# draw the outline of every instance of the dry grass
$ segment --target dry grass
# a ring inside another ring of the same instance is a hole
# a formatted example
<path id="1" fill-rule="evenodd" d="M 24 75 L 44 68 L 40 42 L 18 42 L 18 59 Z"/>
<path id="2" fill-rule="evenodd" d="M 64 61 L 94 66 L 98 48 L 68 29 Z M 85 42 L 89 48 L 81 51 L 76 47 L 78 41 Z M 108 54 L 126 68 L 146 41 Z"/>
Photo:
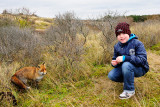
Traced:
<path id="1" fill-rule="evenodd" d="M 151 72 L 160 73 L 160 59 L 159 55 L 158 55 L 152 51 L 148 51 L 147 54 L 148 52 L 148 59 L 150 67 L 150 70 Z"/>
<path id="2" fill-rule="evenodd" d="M 99 67 L 97 67 L 92 71 L 94 75 L 90 78 L 83 80 L 75 82 L 64 82 L 62 83 L 57 81 L 56 77 L 54 76 L 56 72 L 52 71 L 52 67 L 48 69 L 48 73 L 40 83 L 40 87 L 38 90 L 33 88 L 32 89 L 32 90 L 25 93 L 21 93 L 17 91 L 16 92 L 16 88 L 10 85 L 8 78 L 10 78 L 13 73 L 20 67 L 18 63 L 14 63 L 9 66 L 5 66 L 5 64 L 2 64 L 0 71 L 8 71 L 7 75 L 1 73 L 2 79 L 3 80 L 8 82 L 0 82 L 6 84 L 11 88 L 13 93 L 16 97 L 18 101 L 18 105 L 21 106 L 39 106 L 43 107 L 54 106 L 52 107 L 61 106 L 69 106 L 67 107 L 76 106 L 91 106 L 95 107 L 99 106 L 112 107 L 110 106 L 118 107 L 124 105 L 122 106 L 137 107 L 147 107 L 156 106 L 154 107 L 160 106 L 160 96 L 159 98 L 160 90 L 159 86 L 160 82 L 160 73 L 155 71 L 160 68 L 156 65 L 160 64 L 159 60 L 160 56 L 151 52 L 152 51 L 147 51 L 148 55 L 148 59 L 150 66 L 150 71 L 144 76 L 139 78 L 135 78 L 135 81 L 136 95 L 130 99 L 126 100 L 121 100 L 118 98 L 119 94 L 123 91 L 123 84 L 121 83 L 117 83 L 110 81 L 107 77 L 107 73 L 113 68 L 109 66 Z M 8 107 L 11 103 L 9 105 L 7 100 L 3 100 L 8 103 L 5 104 L 3 103 L 1 104 Z M 95 75 L 95 72 L 99 72 L 99 76 Z M 153 57 L 157 57 L 156 61 Z M 6 90 L 5 88 L 3 91 Z"/>
<path id="3" fill-rule="evenodd" d="M 160 42 L 160 34 L 159 36 L 160 32 L 160 21 L 156 20 L 155 21 L 151 20 L 141 23 L 143 22 L 140 23 L 137 23 L 133 26 L 131 28 L 132 33 L 136 34 L 137 36 L 138 34 L 139 40 L 140 40 L 144 43 L 145 47 L 149 48 L 154 45 Z"/>
<path id="4" fill-rule="evenodd" d="M 40 29 L 44 30 L 50 27 L 51 23 L 47 22 L 43 20 L 35 20 L 35 29 Z"/>
<path id="5" fill-rule="evenodd" d="M 39 90 L 31 86 L 33 88 L 29 91 L 25 92 L 19 92 L 16 87 L 10 84 L 10 79 L 17 69 L 28 65 L 30 64 L 26 63 L 32 59 L 28 59 L 28 61 L 19 63 L 19 62 L 14 61 L 10 63 L 1 62 L 0 69 L 0 82 L 1 86 L 0 91 L 11 91 L 15 96 L 18 102 L 18 106 L 27 107 L 25 106 L 34 107 L 64 107 L 84 107 L 102 107 L 118 107 L 122 106 L 127 107 L 156 107 L 160 106 L 160 87 L 159 89 L 160 81 L 160 55 L 156 54 L 152 51 L 148 50 L 148 59 L 150 67 L 150 71 L 144 76 L 139 78 L 135 78 L 136 95 L 130 99 L 126 100 L 121 100 L 118 98 L 119 94 L 123 91 L 123 84 L 110 81 L 107 76 L 108 72 L 113 68 L 109 65 L 102 63 L 104 65 L 100 65 L 104 57 L 110 62 L 110 53 L 104 55 L 104 49 L 101 44 L 102 44 L 102 32 L 94 32 L 90 31 L 86 37 L 83 37 L 79 34 L 78 42 L 82 42 L 85 38 L 87 40 L 83 46 L 85 52 L 79 56 L 74 57 L 83 58 L 80 60 L 76 60 L 72 66 L 67 61 L 62 59 L 67 57 L 65 55 L 69 56 L 68 58 L 72 57 L 71 54 L 65 54 L 79 48 L 78 46 L 74 48 L 71 44 L 72 48 L 66 47 L 59 49 L 59 53 L 54 51 L 55 47 L 54 45 L 47 46 L 43 46 L 43 51 L 35 57 L 41 56 L 41 60 L 45 61 L 47 65 L 47 69 L 48 73 L 39 84 Z M 143 28 L 143 24 L 137 24 L 134 26 L 132 26 L 132 31 L 138 35 L 141 35 L 140 39 L 149 47 L 154 44 L 160 40 L 152 41 L 152 36 L 150 34 L 157 35 L 157 31 L 155 30 L 151 33 L 145 31 L 155 29 L 155 27 L 152 23 L 145 23 L 146 27 L 147 28 Z M 12 106 L 12 103 L 7 100 L 3 100 L 0 105 L 7 107 Z M 61 55 L 60 55 L 66 48 L 72 49 Z M 152 42 L 148 46 L 146 41 Z M 3 87 L 7 87 L 12 90 L 9 90 Z M 143 32 L 139 31 L 142 27 Z M 160 27 L 157 23 L 156 27 Z M 146 33 L 149 38 L 146 38 Z M 20 55 L 23 53 L 19 53 Z M 152 25 L 151 27 L 148 26 Z"/>

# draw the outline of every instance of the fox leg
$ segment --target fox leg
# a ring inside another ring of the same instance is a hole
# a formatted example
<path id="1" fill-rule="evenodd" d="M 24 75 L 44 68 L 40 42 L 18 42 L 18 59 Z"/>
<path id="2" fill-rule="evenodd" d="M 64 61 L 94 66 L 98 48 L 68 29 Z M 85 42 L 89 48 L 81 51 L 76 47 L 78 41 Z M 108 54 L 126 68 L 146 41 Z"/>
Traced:
<path id="1" fill-rule="evenodd" d="M 23 82 L 26 87 L 26 89 L 30 89 L 31 88 L 27 86 L 27 79 L 22 77 L 18 78 Z"/>
<path id="2" fill-rule="evenodd" d="M 35 81 L 35 85 L 38 90 L 39 87 L 39 81 Z"/>
<path id="3" fill-rule="evenodd" d="M 23 83 L 25 82 L 23 82 L 15 75 L 13 75 L 11 79 L 11 83 L 12 82 L 18 86 L 23 89 L 27 89 L 27 86 Z"/>
<path id="4" fill-rule="evenodd" d="M 31 82 L 34 87 L 34 88 L 38 89 L 39 88 L 38 84 L 39 82 L 35 80 L 32 80 Z"/>

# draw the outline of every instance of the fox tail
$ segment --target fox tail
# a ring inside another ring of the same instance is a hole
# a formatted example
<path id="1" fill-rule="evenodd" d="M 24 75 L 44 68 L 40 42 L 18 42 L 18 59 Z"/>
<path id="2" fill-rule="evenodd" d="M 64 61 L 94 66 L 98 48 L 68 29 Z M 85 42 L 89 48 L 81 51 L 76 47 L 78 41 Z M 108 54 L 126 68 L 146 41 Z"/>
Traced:
<path id="1" fill-rule="evenodd" d="M 18 86 L 18 87 L 22 89 L 26 89 L 28 87 L 15 75 L 14 74 L 11 78 L 11 82 Z"/>

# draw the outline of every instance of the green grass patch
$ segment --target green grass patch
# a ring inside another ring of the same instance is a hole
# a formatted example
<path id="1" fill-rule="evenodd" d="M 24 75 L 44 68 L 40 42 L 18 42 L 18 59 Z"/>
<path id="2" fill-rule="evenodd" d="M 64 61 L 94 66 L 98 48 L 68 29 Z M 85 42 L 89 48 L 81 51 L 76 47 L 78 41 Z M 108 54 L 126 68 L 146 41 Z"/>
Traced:
<path id="1" fill-rule="evenodd" d="M 106 76 L 111 69 L 113 69 L 113 67 L 109 65 L 106 66 L 102 65 L 95 65 L 93 69 L 91 70 L 93 71 L 92 76 L 96 77 L 105 76 Z"/>
<path id="2" fill-rule="evenodd" d="M 41 21 L 41 22 L 35 24 L 35 29 L 45 29 L 50 26 L 50 23 Z"/>
<path id="3" fill-rule="evenodd" d="M 151 50 L 160 51 L 160 43 L 157 44 L 151 47 Z"/>
<path id="4" fill-rule="evenodd" d="M 93 84 L 91 80 L 89 79 L 87 80 L 79 81 L 75 83 L 75 87 L 80 88 L 86 87 L 89 86 L 93 86 Z"/>

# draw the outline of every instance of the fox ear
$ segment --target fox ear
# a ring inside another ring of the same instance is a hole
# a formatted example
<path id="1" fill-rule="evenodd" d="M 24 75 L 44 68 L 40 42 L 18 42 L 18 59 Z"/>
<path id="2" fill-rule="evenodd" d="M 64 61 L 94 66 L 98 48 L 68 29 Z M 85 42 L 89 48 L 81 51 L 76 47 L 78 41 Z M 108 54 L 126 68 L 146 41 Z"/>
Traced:
<path id="1" fill-rule="evenodd" d="M 43 62 L 43 66 L 45 63 L 46 62 Z"/>
<path id="2" fill-rule="evenodd" d="M 40 68 L 40 65 L 36 66 L 39 68 Z"/>

